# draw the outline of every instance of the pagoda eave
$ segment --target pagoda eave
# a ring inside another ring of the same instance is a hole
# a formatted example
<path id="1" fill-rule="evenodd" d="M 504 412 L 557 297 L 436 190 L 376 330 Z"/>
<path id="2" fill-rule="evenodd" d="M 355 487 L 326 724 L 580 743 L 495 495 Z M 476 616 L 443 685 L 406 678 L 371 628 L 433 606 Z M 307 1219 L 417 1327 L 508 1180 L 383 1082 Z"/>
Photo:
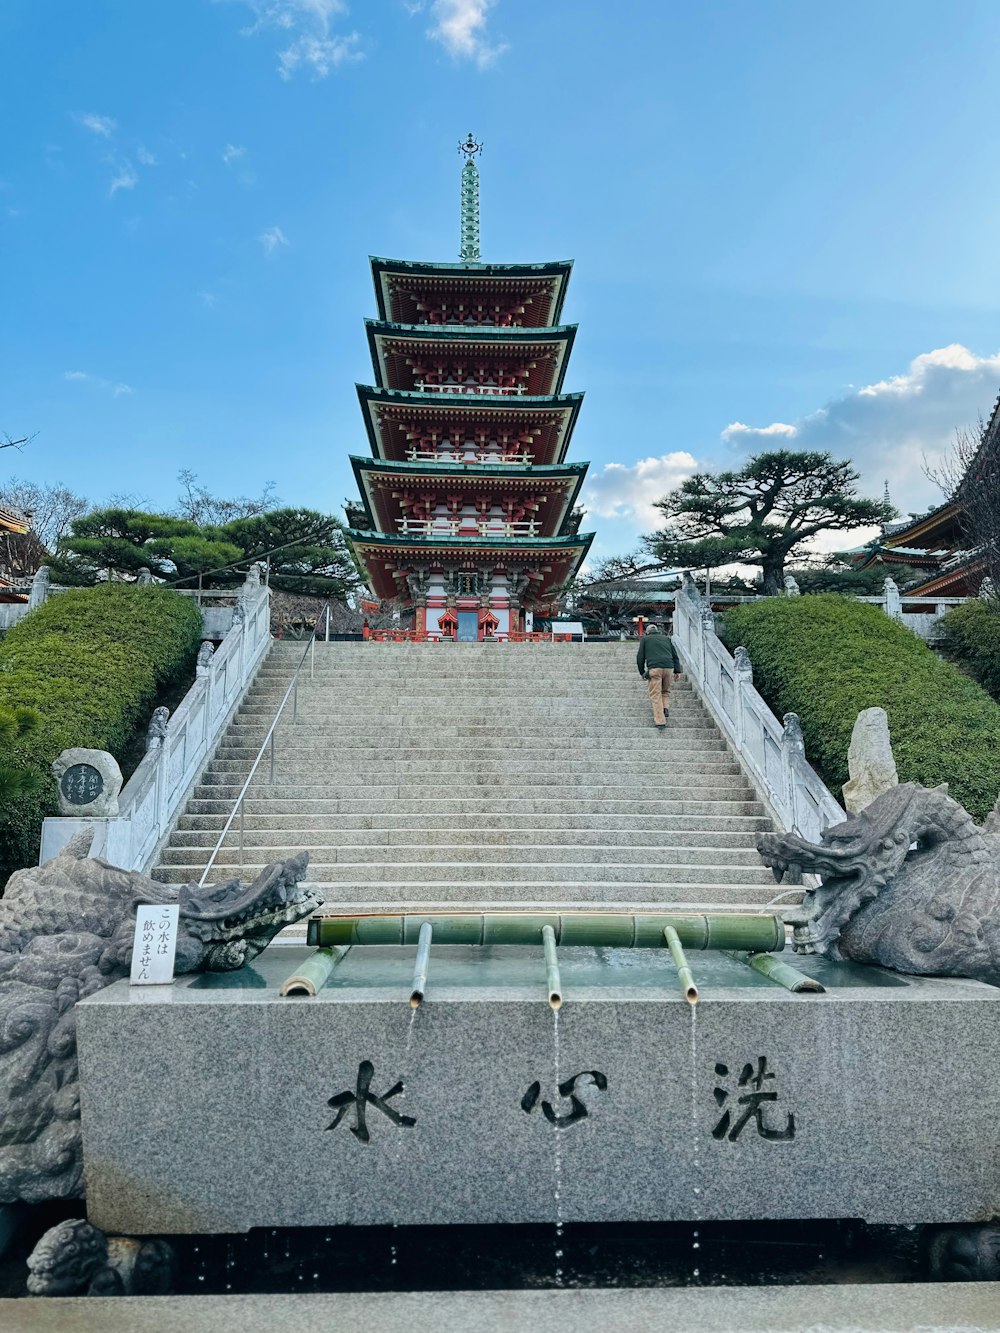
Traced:
<path id="1" fill-rule="evenodd" d="M 585 396 L 579 392 L 550 395 L 517 395 L 470 393 L 431 393 L 414 390 L 395 390 L 357 383 L 356 387 L 372 455 L 377 458 L 392 458 L 402 446 L 392 441 L 393 427 L 409 426 L 425 422 L 435 427 L 441 424 L 480 424 L 491 430 L 515 427 L 531 430 L 538 437 L 540 454 L 551 463 L 559 463 L 566 453 Z"/>
<path id="2" fill-rule="evenodd" d="M 374 593 L 381 598 L 392 598 L 398 594 L 398 580 L 406 572 L 422 565 L 434 568 L 474 568 L 479 565 L 527 572 L 532 580 L 533 595 L 537 600 L 546 598 L 572 578 L 586 557 L 594 536 L 590 534 L 561 538 L 466 538 L 400 537 L 349 529 L 347 535 L 359 565 L 366 570 Z"/>
<path id="3" fill-rule="evenodd" d="M 456 357 L 510 357 L 530 367 L 542 362 L 542 368 L 533 374 L 536 383 L 523 386 L 531 395 L 558 395 L 561 391 L 566 368 L 576 335 L 576 325 L 561 325 L 537 328 L 514 328 L 490 326 L 407 325 L 366 319 L 365 324 L 375 378 L 380 386 L 397 389 L 419 387 L 393 382 L 403 373 L 403 366 L 417 357 L 433 360 L 449 353 Z M 520 394 L 499 392 L 496 396 L 516 397 Z"/>
<path id="4" fill-rule="evenodd" d="M 472 500 L 489 495 L 491 504 L 518 504 L 528 511 L 517 516 L 518 523 L 529 517 L 542 537 L 558 536 L 575 505 L 589 465 L 585 462 L 559 465 L 524 466 L 497 464 L 386 462 L 351 455 L 350 459 L 370 530 L 391 535 L 395 523 L 407 516 L 399 511 L 401 500 L 413 499 L 416 490 L 423 501 L 435 495 L 440 503 L 457 494 Z"/>
<path id="5" fill-rule="evenodd" d="M 437 289 L 450 283 L 469 286 L 491 281 L 515 289 L 527 283 L 545 283 L 550 287 L 549 306 L 549 322 L 556 323 L 561 314 L 572 269 L 572 260 L 537 263 L 427 262 L 395 260 L 377 256 L 369 256 L 380 319 L 392 319 L 393 285 L 401 280 L 422 280 Z"/>

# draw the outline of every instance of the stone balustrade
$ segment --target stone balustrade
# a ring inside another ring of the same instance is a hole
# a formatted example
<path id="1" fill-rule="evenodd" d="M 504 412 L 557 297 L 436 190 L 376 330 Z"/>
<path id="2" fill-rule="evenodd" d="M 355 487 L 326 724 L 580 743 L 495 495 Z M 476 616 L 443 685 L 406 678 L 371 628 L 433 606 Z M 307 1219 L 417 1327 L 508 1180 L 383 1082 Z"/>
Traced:
<path id="1" fill-rule="evenodd" d="M 693 685 L 721 727 L 757 791 L 783 830 L 795 832 L 812 841 L 818 841 L 821 830 L 844 819 L 844 811 L 806 760 L 799 718 L 790 712 L 781 723 L 753 685 L 751 661 L 744 648 L 731 655 L 715 632 L 713 612 L 688 574 L 676 598 L 672 638 Z"/>

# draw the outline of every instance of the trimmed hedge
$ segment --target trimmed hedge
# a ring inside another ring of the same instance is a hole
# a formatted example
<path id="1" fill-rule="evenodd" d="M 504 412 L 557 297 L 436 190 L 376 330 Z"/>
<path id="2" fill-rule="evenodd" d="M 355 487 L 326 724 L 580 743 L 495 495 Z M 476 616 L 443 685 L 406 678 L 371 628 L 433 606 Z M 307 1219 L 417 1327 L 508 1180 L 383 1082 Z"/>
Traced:
<path id="1" fill-rule="evenodd" d="M 962 668 L 983 686 L 995 699 L 1000 700 L 1000 609 L 979 599 L 972 599 L 952 609 L 938 623 L 943 633 L 942 648 L 961 664 Z"/>
<path id="2" fill-rule="evenodd" d="M 980 821 L 991 811 L 1000 789 L 1000 708 L 980 686 L 937 656 L 912 631 L 888 618 L 878 607 L 831 594 L 791 598 L 778 597 L 737 607 L 723 616 L 725 639 L 730 646 L 745 645 L 753 664 L 755 685 L 779 717 L 790 710 L 800 715 L 807 753 L 836 795 L 848 778 L 847 757 L 852 730 L 859 710 L 874 706 L 886 708 L 900 780 L 932 786 L 947 781 L 951 794 Z"/>
<path id="3" fill-rule="evenodd" d="M 14 869 L 36 863 L 42 818 L 58 809 L 50 766 L 61 750 L 74 746 L 104 749 L 120 756 L 153 704 L 160 689 L 173 683 L 191 668 L 201 636 L 201 616 L 193 601 L 163 587 L 131 584 L 110 584 L 58 594 L 11 629 L 0 644 L 0 707 L 37 709 L 40 725 L 10 746 L 14 764 L 42 776 L 42 794 L 13 801 L 0 814 L 0 885 Z"/>

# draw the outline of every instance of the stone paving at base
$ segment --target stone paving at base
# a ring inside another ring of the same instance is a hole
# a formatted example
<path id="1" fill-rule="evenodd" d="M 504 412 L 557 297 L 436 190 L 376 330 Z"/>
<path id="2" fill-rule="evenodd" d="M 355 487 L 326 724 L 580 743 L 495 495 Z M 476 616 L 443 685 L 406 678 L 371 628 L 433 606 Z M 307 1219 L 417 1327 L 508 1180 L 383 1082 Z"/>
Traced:
<path id="1" fill-rule="evenodd" d="M 964 1284 L 898 1284 L 689 1289 L 572 1290 L 430 1293 L 379 1293 L 311 1295 L 19 1300 L 0 1302 L 0 1328 L 6 1333 L 231 1333 L 236 1327 L 243 1333 L 280 1329 L 322 1329 L 326 1333 L 385 1333 L 389 1330 L 432 1329 L 437 1333 L 564 1333 L 569 1329 L 599 1329 L 611 1333 L 661 1333 L 674 1328 L 689 1333 L 805 1333 L 989 1333 L 1000 1328 L 1000 1283 Z"/>

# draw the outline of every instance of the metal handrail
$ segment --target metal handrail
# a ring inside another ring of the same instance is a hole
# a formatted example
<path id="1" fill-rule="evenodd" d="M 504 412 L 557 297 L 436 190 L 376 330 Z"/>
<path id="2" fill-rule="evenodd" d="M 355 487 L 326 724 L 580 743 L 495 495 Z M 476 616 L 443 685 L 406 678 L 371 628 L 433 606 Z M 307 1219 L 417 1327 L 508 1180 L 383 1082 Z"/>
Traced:
<path id="1" fill-rule="evenodd" d="M 308 655 L 310 659 L 310 679 L 314 679 L 315 645 L 321 619 L 325 610 L 325 643 L 330 641 L 331 603 L 327 602 L 317 615 L 312 634 L 270 725 L 247 777 L 238 795 L 228 818 L 198 882 L 198 887 L 203 887 L 227 836 L 238 813 L 240 817 L 239 832 L 239 867 L 244 865 L 245 809 L 244 800 L 266 749 L 270 746 L 270 780 L 273 784 L 275 773 L 275 757 L 274 736 L 279 721 L 290 696 L 293 698 L 293 725 L 297 720 L 298 679 Z"/>

